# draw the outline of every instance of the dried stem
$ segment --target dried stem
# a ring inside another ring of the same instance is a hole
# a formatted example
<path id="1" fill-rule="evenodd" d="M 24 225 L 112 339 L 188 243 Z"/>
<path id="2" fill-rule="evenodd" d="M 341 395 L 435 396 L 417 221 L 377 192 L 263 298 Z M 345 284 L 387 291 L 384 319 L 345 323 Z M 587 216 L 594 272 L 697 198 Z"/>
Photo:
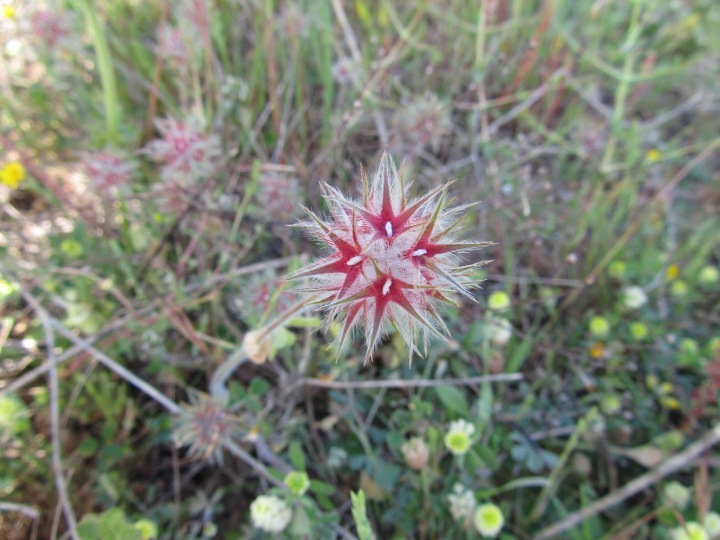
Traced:
<path id="1" fill-rule="evenodd" d="M 60 429 L 59 382 L 56 365 L 54 333 L 50 316 L 33 296 L 21 286 L 21 293 L 23 297 L 33 309 L 41 321 L 45 334 L 47 361 L 49 366 L 48 375 L 49 397 L 51 432 L 52 463 L 56 487 L 60 504 L 64 514 L 70 536 L 75 540 L 79 540 L 75 515 L 68 494 L 62 464 L 60 437 Z"/>
<path id="2" fill-rule="evenodd" d="M 333 389 L 368 389 L 391 388 L 405 388 L 434 387 L 448 385 L 471 385 L 485 383 L 516 382 L 524 378 L 522 374 L 517 373 L 460 378 L 440 379 L 429 380 L 425 379 L 407 379 L 385 380 L 357 381 L 330 381 L 313 378 L 306 378 L 300 379 L 299 384 L 306 386 Z"/>

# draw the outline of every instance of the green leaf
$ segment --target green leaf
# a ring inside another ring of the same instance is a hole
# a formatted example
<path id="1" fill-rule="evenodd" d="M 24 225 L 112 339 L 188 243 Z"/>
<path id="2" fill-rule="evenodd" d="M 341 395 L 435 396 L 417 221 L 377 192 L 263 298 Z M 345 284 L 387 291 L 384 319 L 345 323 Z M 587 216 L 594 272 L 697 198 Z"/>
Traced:
<path id="1" fill-rule="evenodd" d="M 271 345 L 270 358 L 274 357 L 274 356 L 278 350 L 292 346 L 296 342 L 296 338 L 295 334 L 285 328 L 281 327 L 274 331 L 271 335 Z"/>
<path id="2" fill-rule="evenodd" d="M 317 317 L 296 317 L 289 320 L 286 324 L 286 326 L 294 328 L 313 328 L 318 327 L 322 324 L 322 320 Z"/>
<path id="3" fill-rule="evenodd" d="M 488 383 L 483 383 L 477 405 L 478 417 L 481 424 L 485 424 L 490 420 L 493 406 L 493 394 L 491 385 Z"/>
<path id="4" fill-rule="evenodd" d="M 509 373 L 514 373 L 518 371 L 529 356 L 533 343 L 532 339 L 525 339 L 513 350 L 507 365 L 506 372 Z"/>
<path id="5" fill-rule="evenodd" d="M 446 409 L 458 416 L 466 418 L 469 416 L 469 405 L 463 393 L 456 387 L 448 385 L 444 385 L 436 387 L 436 390 L 438 397 Z"/>
<path id="6" fill-rule="evenodd" d="M 114 508 L 100 514 L 87 514 L 78 525 L 77 529 L 81 540 L 142 540 L 142 532 L 127 520 L 122 510 L 118 508 Z"/>
<path id="7" fill-rule="evenodd" d="M 310 490 L 314 493 L 319 496 L 329 496 L 334 494 L 336 490 L 335 487 L 327 483 L 317 480 L 310 480 Z"/>
<path id="8" fill-rule="evenodd" d="M 295 469 L 298 471 L 305 471 L 306 467 L 304 454 L 300 445 L 297 441 L 292 441 L 289 447 L 289 455 L 290 461 Z"/>
<path id="9" fill-rule="evenodd" d="M 361 489 L 358 493 L 351 492 L 352 510 L 352 514 L 356 524 L 358 537 L 362 540 L 374 540 L 375 536 L 371 526 L 367 517 L 366 508 L 365 492 Z"/>

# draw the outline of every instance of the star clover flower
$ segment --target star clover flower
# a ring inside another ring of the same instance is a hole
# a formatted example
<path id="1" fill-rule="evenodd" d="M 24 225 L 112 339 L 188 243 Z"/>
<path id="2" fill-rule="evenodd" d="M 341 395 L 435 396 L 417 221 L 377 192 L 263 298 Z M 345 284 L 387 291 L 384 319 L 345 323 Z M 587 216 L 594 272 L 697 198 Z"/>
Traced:
<path id="1" fill-rule="evenodd" d="M 85 171 L 92 186 L 100 192 L 106 192 L 121 191 L 126 188 L 133 178 L 137 170 L 137 163 L 128 159 L 123 155 L 108 150 L 84 154 L 83 159 Z"/>
<path id="2" fill-rule="evenodd" d="M 156 125 L 161 134 L 162 138 L 151 141 L 143 150 L 152 160 L 162 163 L 161 178 L 166 182 L 177 182 L 180 178 L 180 185 L 184 185 L 208 176 L 215 171 L 217 157 L 221 156 L 220 139 L 215 135 L 207 135 L 201 131 L 195 118 L 191 117 L 181 121 L 170 118 L 156 120 Z"/>
<path id="3" fill-rule="evenodd" d="M 327 324 L 338 320 L 342 329 L 339 334 L 338 351 L 354 327 L 361 327 L 365 329 L 366 345 L 365 362 L 369 359 L 383 336 L 393 327 L 401 334 L 408 346 L 410 354 L 419 353 L 417 345 L 420 334 L 426 347 L 429 335 L 445 336 L 449 332 L 438 313 L 438 306 L 454 303 L 449 295 L 455 292 L 474 300 L 469 290 L 474 284 L 470 274 L 480 263 L 462 266 L 460 254 L 490 244 L 457 240 L 458 227 L 468 206 L 450 207 L 447 193 L 449 184 L 442 185 L 415 199 L 409 199 L 409 186 L 399 174 L 392 159 L 385 154 L 372 181 L 362 174 L 362 197 L 358 200 L 348 198 L 335 188 L 325 184 L 323 195 L 330 209 L 329 217 L 322 218 L 306 208 L 309 220 L 298 225 L 328 249 L 326 256 L 291 275 L 291 279 L 310 278 L 310 283 L 304 290 L 320 298 L 316 302 L 327 315 Z"/>

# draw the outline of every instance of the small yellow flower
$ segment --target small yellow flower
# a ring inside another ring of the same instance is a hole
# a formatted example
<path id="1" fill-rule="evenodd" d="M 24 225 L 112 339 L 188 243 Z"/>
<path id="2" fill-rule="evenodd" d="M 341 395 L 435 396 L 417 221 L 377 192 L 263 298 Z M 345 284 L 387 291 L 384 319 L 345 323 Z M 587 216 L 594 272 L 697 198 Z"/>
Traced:
<path id="1" fill-rule="evenodd" d="M 18 162 L 11 162 L 0 168 L 0 183 L 1 183 L 7 186 L 11 189 L 16 189 L 21 181 L 25 178 L 26 174 L 24 166 Z"/>
<path id="2" fill-rule="evenodd" d="M 671 540 L 708 540 L 708 536 L 704 528 L 696 522 L 686 522 L 684 526 L 678 527 L 671 531 Z"/>
<path id="3" fill-rule="evenodd" d="M 678 265 L 674 264 L 672 264 L 667 268 L 666 273 L 666 278 L 669 282 L 670 281 L 677 278 L 678 277 L 680 272 L 679 269 Z"/>
<path id="4" fill-rule="evenodd" d="M 617 279 L 621 279 L 625 275 L 627 268 L 626 262 L 621 261 L 614 261 L 610 263 L 608 268 L 608 272 L 610 276 Z"/>
<path id="5" fill-rule="evenodd" d="M 600 407 L 604 415 L 612 416 L 618 414 L 622 409 L 622 402 L 620 398 L 617 394 L 612 393 L 603 395 L 600 402 Z"/>
<path id="6" fill-rule="evenodd" d="M 678 279 L 673 281 L 671 286 L 670 291 L 673 296 L 677 298 L 683 298 L 688 294 L 689 288 L 686 282 L 682 280 Z"/>
<path id="7" fill-rule="evenodd" d="M 659 387 L 658 392 L 661 394 L 669 394 L 673 392 L 674 388 L 673 384 L 669 382 L 663 382 Z"/>
<path id="8" fill-rule="evenodd" d="M 630 324 L 630 332 L 633 340 L 638 341 L 643 341 L 648 335 L 648 329 L 647 325 L 642 322 L 635 321 Z"/>
<path id="9" fill-rule="evenodd" d="M 601 316 L 595 316 L 591 318 L 589 325 L 590 332 L 597 338 L 606 338 L 609 334 L 611 329 L 610 324 L 607 319 Z"/>
<path id="10" fill-rule="evenodd" d="M 679 410 L 681 407 L 680 401 L 676 397 L 672 396 L 663 396 L 660 400 L 661 405 L 666 408 L 672 410 Z"/>
<path id="11" fill-rule="evenodd" d="M 472 444 L 472 437 L 475 431 L 475 427 L 464 419 L 451 422 L 447 433 L 444 438 L 444 444 L 454 455 L 464 455 L 470 448 Z"/>
<path id="12" fill-rule="evenodd" d="M 706 286 L 710 286 L 716 284 L 720 278 L 720 272 L 717 267 L 707 265 L 701 269 L 698 275 L 698 280 L 700 284 Z"/>
<path id="13" fill-rule="evenodd" d="M 598 342 L 594 344 L 589 348 L 589 353 L 592 358 L 598 359 L 603 357 L 605 350 L 605 348 L 602 343 Z"/>
<path id="14" fill-rule="evenodd" d="M 504 526 L 504 518 L 501 510 L 497 505 L 490 503 L 478 505 L 474 513 L 473 522 L 478 532 L 485 538 L 495 538 Z"/>
<path id="15" fill-rule="evenodd" d="M 695 354 L 699 353 L 700 348 L 698 343 L 696 340 L 689 338 L 683 338 L 680 343 L 680 348 L 681 352 L 691 354 Z"/>
<path id="16" fill-rule="evenodd" d="M 501 311 L 507 309 L 510 305 L 510 299 L 507 293 L 503 291 L 496 291 L 491 294 L 489 298 L 488 305 L 489 309 L 497 311 Z"/>
<path id="17" fill-rule="evenodd" d="M 12 20 L 14 20 L 16 15 L 14 6 L 13 6 L 9 4 L 5 4 L 2 8 L 3 14 L 5 18 Z"/>
<path id="18" fill-rule="evenodd" d="M 300 496 L 306 493 L 310 486 L 310 480 L 306 472 L 300 471 L 291 471 L 284 477 L 284 483 L 294 495 Z"/>
<path id="19" fill-rule="evenodd" d="M 654 163 L 660 160 L 662 156 L 661 152 L 657 149 L 651 149 L 647 151 L 646 156 L 648 163 Z"/>
<path id="20" fill-rule="evenodd" d="M 656 375 L 652 374 L 648 374 L 645 378 L 645 382 L 647 387 L 652 390 L 656 388 L 657 387 L 659 383 L 659 379 Z"/>

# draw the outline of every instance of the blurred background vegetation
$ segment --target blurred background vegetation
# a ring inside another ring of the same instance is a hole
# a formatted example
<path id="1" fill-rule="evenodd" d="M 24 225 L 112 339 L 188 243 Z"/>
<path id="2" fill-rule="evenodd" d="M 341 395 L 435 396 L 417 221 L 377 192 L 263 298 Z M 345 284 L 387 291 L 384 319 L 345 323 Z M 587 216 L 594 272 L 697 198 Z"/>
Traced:
<path id="1" fill-rule="evenodd" d="M 0 516 L 0 538 L 297 538 L 663 538 L 719 538 L 718 413 L 720 381 L 720 131 L 720 4 L 713 0 L 562 1 L 220 0 L 0 0 Z M 427 355 L 408 366 L 404 343 L 392 335 L 365 366 L 360 337 L 339 353 L 331 347 L 336 327 L 319 333 L 320 315 L 307 310 L 275 330 L 267 362 L 243 364 L 231 374 L 227 402 L 208 395 L 212 372 L 240 349 L 245 333 L 264 325 L 296 300 L 282 277 L 319 252 L 293 227 L 303 204 L 322 213 L 321 181 L 354 193 L 361 166 L 372 174 L 384 149 L 395 157 L 416 194 L 456 178 L 450 192 L 460 203 L 482 200 L 464 219 L 467 237 L 491 241 L 476 304 L 462 299 L 444 314 L 453 339 L 432 342 Z M 470 439 L 465 449 L 450 434 Z"/>

